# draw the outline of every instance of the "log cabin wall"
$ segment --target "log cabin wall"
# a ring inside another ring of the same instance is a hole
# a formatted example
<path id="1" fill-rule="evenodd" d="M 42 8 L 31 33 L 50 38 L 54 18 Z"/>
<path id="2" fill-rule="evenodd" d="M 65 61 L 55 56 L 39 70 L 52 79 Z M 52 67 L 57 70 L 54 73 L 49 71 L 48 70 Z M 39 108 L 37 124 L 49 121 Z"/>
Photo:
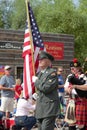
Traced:
<path id="1" fill-rule="evenodd" d="M 9 65 L 13 66 L 15 74 L 15 78 L 20 77 L 22 72 L 23 67 L 22 50 L 23 43 L 24 39 L 24 31 L 5 30 L 1 29 L 0 30 L 0 65 L 4 66 L 5 65 Z M 69 68 L 69 64 L 72 59 L 73 59 L 74 55 L 74 37 L 73 35 L 63 34 L 55 34 L 45 33 L 41 33 L 41 34 L 43 41 L 48 42 L 60 42 L 64 43 L 64 58 L 60 60 L 55 60 L 57 61 L 53 62 L 53 67 L 57 68 L 59 66 L 63 66 L 64 70 L 64 75 L 65 79 L 66 77 L 69 73 L 70 72 Z"/>

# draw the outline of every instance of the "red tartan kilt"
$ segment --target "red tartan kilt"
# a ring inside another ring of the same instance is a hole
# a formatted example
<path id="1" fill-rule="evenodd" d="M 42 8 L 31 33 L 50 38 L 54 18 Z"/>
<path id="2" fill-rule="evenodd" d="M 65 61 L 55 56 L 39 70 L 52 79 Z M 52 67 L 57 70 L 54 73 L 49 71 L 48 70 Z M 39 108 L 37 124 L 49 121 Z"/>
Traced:
<path id="1" fill-rule="evenodd" d="M 76 101 L 76 116 L 77 124 L 80 125 L 87 125 L 87 99 L 85 98 L 77 98 Z"/>

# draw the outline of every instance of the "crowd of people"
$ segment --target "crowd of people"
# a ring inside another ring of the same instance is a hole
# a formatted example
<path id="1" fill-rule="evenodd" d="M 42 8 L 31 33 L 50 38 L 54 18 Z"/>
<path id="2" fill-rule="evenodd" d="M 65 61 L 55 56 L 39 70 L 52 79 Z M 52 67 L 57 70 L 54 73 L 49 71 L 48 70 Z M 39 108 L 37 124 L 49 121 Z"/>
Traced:
<path id="1" fill-rule="evenodd" d="M 64 69 L 62 66 L 59 66 L 56 71 L 52 66 L 52 62 L 54 61 L 54 57 L 48 53 L 44 51 L 41 51 L 39 55 L 39 64 L 40 72 L 36 74 L 37 75 L 32 77 L 32 80 L 36 89 L 36 91 L 32 96 L 31 98 L 25 98 L 21 96 L 23 89 L 23 87 L 20 79 L 19 78 L 15 80 L 13 76 L 11 75 L 12 67 L 8 65 L 7 64 L 4 68 L 5 75 L 1 77 L 0 81 L 1 99 L 1 103 L 0 110 L 6 118 L 10 118 L 10 114 L 14 112 L 14 100 L 15 100 L 17 104 L 15 112 L 13 115 L 14 116 L 15 124 L 11 129 L 14 130 L 21 130 L 21 128 L 25 128 L 27 130 L 31 130 L 31 128 L 37 124 L 38 126 L 38 130 L 54 130 L 55 124 L 55 120 L 61 112 L 61 104 L 63 109 L 66 106 L 65 102 L 65 95 L 69 95 L 69 99 L 74 99 L 75 103 L 75 116 L 76 122 L 71 124 L 69 124 L 69 130 L 76 130 L 76 126 L 78 126 L 80 130 L 87 130 L 87 76 L 83 71 L 81 64 L 76 58 L 71 61 L 70 64 L 70 69 L 71 73 L 64 79 L 63 75 Z"/>

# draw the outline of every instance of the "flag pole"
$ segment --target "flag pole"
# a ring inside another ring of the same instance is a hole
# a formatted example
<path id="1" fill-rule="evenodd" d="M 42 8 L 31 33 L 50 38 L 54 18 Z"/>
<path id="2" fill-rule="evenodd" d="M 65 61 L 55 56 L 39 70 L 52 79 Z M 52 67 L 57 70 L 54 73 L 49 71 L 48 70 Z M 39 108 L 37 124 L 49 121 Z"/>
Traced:
<path id="1" fill-rule="evenodd" d="M 34 74 L 35 76 L 35 72 L 34 61 L 34 56 L 33 52 L 34 52 L 33 42 L 32 35 L 31 36 L 32 32 L 31 34 L 30 22 L 29 14 L 28 5 L 29 0 L 26 0 L 26 7 L 27 15 L 28 27 L 30 30 L 29 29 L 30 33 L 30 39 L 31 51 L 32 57 L 33 69 Z"/>

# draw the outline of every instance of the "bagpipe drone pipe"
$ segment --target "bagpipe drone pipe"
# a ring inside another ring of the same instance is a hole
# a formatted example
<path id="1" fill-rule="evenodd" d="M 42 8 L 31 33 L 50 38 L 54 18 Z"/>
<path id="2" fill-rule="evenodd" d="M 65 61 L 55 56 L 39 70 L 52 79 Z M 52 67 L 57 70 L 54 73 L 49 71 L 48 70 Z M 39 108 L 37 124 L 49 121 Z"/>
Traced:
<path id="1" fill-rule="evenodd" d="M 85 81 L 84 77 L 78 78 L 73 74 L 68 77 L 68 82 L 73 85 L 82 85 L 86 83 L 86 79 Z M 83 90 L 85 91 L 81 90 L 80 90 L 76 88 L 75 89 L 79 97 L 83 97 L 87 98 L 87 91 Z"/>

